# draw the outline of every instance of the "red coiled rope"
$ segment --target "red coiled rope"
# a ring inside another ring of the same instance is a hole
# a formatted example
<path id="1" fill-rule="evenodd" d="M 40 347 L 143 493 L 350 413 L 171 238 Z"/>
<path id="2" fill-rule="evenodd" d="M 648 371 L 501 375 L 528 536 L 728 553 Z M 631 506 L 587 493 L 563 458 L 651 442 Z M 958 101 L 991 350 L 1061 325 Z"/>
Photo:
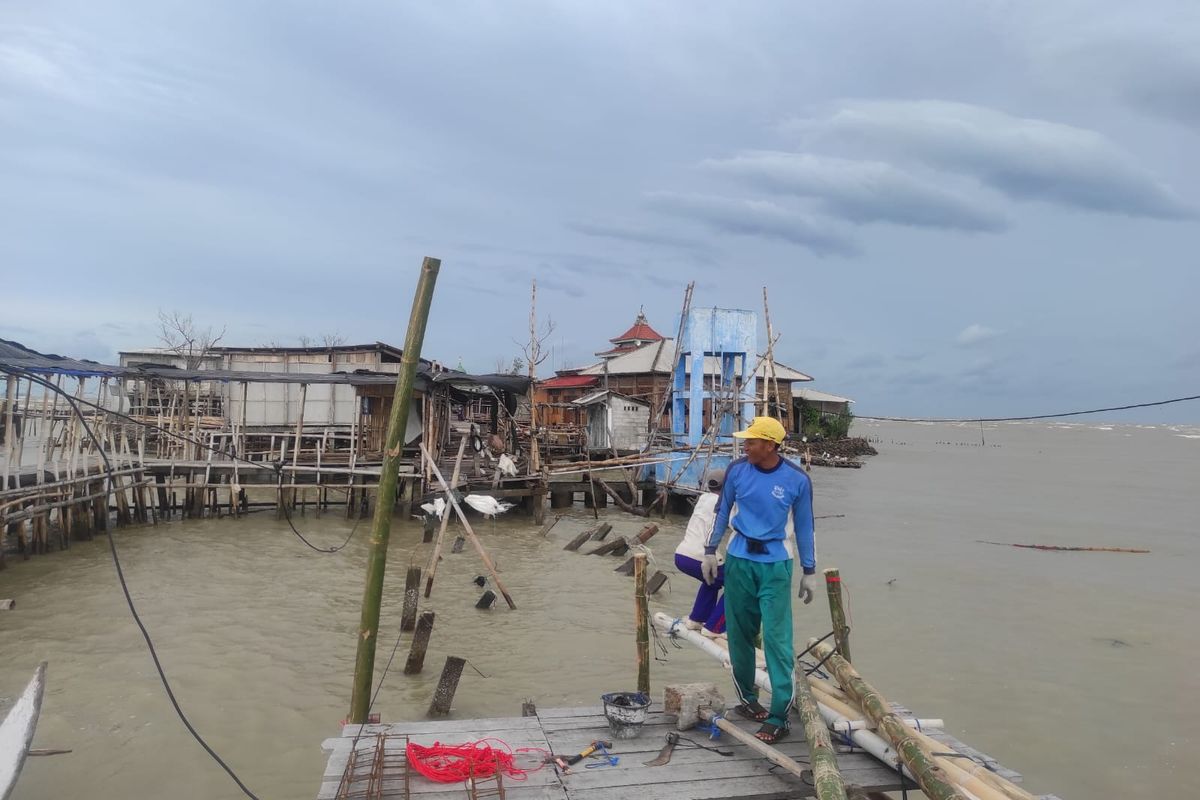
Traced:
<path id="1" fill-rule="evenodd" d="M 500 739 L 483 739 L 456 745 L 447 745 L 436 742 L 431 746 L 420 745 L 410 741 L 407 746 L 406 756 L 411 767 L 425 777 L 437 783 L 454 783 L 463 782 L 470 778 L 490 778 L 499 770 L 512 780 L 523 781 L 529 774 L 542 768 L 544 762 L 533 769 L 524 769 L 516 766 L 514 756 L 521 753 L 532 752 L 548 754 L 540 748 L 519 748 L 515 750 Z"/>

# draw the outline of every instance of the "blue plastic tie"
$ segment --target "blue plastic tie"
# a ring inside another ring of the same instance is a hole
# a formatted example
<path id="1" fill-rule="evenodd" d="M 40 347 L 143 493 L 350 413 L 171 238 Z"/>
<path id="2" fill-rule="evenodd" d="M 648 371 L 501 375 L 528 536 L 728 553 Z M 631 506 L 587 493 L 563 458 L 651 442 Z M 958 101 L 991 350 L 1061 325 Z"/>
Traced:
<path id="1" fill-rule="evenodd" d="M 721 735 L 721 731 L 716 722 L 724 717 L 720 715 L 714 715 L 711 720 L 712 721 L 703 726 L 697 726 L 709 733 L 709 739 L 719 739 Z"/>

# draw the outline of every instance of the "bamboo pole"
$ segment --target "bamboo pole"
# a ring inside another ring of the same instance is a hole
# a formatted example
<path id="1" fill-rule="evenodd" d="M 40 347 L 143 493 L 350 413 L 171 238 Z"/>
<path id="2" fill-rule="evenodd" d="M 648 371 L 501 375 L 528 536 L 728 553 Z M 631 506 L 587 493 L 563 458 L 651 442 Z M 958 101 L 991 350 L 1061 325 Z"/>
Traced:
<path id="1" fill-rule="evenodd" d="M 364 590 L 349 719 L 352 723 L 365 724 L 369 710 L 388 545 L 402 441 L 434 289 L 441 261 L 427 256 L 423 262 L 415 292 L 390 414 L 373 524 Z"/>
<path id="2" fill-rule="evenodd" d="M 802 722 L 809 749 L 809 759 L 813 776 L 813 783 L 819 800 L 845 800 L 846 796 L 845 785 L 838 767 L 828 730 L 823 720 L 809 684 L 808 676 L 801 670 L 795 682 L 799 715 Z"/>
<path id="3" fill-rule="evenodd" d="M 504 586 L 498 575 L 493 562 L 475 533 L 460 506 L 453 492 L 447 485 L 437 465 L 423 443 L 419 446 L 434 476 L 438 481 L 446 495 L 447 502 L 451 505 L 458 516 L 469 538 L 479 554 L 493 581 L 511 609 L 516 609 L 516 604 Z"/>
<path id="4" fill-rule="evenodd" d="M 701 717 L 706 722 L 712 724 L 758 753 L 774 764 L 789 772 L 806 783 L 810 774 L 800 764 L 777 749 L 762 741 L 752 734 L 743 730 L 723 717 L 708 710 L 701 710 Z"/>
<path id="5" fill-rule="evenodd" d="M 448 506 L 443 512 L 438 533 L 434 545 L 429 564 L 424 594 L 425 598 L 429 598 L 440 558 L 441 551 L 445 535 L 451 515 L 451 510 Z M 460 446 L 457 454 L 451 482 L 452 487 L 457 486 L 460 474 L 461 465 L 468 436 L 460 438 Z"/>
<path id="6" fill-rule="evenodd" d="M 828 568 L 823 571 L 826 583 L 828 600 L 835 637 L 837 644 L 837 650 L 847 662 L 852 661 L 849 646 L 849 632 L 843 607 L 840 572 L 837 568 Z"/>
<path id="7" fill-rule="evenodd" d="M 835 675 L 842 688 L 860 707 L 868 719 L 876 724 L 879 734 L 891 743 L 922 789 L 932 800 L 964 800 L 964 797 L 950 781 L 946 771 L 935 760 L 930 749 L 891 709 L 886 699 L 860 676 L 851 664 L 836 653 L 829 644 L 812 639 L 808 643 L 814 655 L 823 661 Z"/>
<path id="8" fill-rule="evenodd" d="M 638 674 L 637 685 L 639 692 L 649 695 L 650 689 L 649 622 L 646 583 L 646 571 L 647 555 L 643 552 L 634 554 L 635 612 L 636 636 L 636 647 Z"/>

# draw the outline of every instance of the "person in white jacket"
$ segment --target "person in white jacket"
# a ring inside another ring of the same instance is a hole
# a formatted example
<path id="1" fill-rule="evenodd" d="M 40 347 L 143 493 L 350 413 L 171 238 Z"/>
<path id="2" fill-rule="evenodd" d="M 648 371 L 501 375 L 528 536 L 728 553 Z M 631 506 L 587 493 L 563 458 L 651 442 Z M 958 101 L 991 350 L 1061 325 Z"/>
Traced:
<path id="1" fill-rule="evenodd" d="M 683 538 L 675 551 L 675 564 L 680 571 L 698 580 L 700 584 L 693 607 L 684 625 L 693 630 L 699 630 L 706 635 L 716 636 L 725 633 L 724 597 L 722 593 L 723 579 L 723 566 L 719 566 L 716 579 L 712 584 L 706 583 L 701 571 L 705 546 L 711 536 L 716 514 L 716 509 L 724 481 L 724 470 L 715 469 L 709 471 L 705 477 L 706 493 L 698 498 Z"/>

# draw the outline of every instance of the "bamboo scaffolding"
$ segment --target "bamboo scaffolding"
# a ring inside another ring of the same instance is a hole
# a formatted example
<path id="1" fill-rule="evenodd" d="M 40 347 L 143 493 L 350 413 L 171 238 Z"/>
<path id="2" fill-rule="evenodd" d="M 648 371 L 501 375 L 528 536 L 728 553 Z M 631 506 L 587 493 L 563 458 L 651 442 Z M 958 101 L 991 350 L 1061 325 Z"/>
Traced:
<path id="1" fill-rule="evenodd" d="M 454 493 L 446 483 L 437 465 L 425 445 L 421 442 L 420 449 L 433 475 L 437 480 L 446 496 L 447 502 L 451 505 L 458 516 L 469 538 L 479 554 L 495 585 L 511 609 L 516 609 L 516 604 L 504 586 L 498 575 L 493 562 L 472 528 L 456 498 Z"/>
<path id="2" fill-rule="evenodd" d="M 843 690 L 861 708 L 868 719 L 875 723 L 880 734 L 890 742 L 926 794 L 934 800 L 964 800 L 963 796 L 951 781 L 945 769 L 937 763 L 932 750 L 894 713 L 884 697 L 861 677 L 851 664 L 836 653 L 829 644 L 812 639 L 807 643 L 814 655 L 823 661 L 835 675 Z"/>
<path id="3" fill-rule="evenodd" d="M 451 509 L 447 506 L 443 511 L 438 533 L 436 537 L 429 564 L 424 592 L 424 597 L 429 598 L 431 593 L 445 535 L 451 515 Z M 465 435 L 460 440 L 460 446 L 458 450 L 452 475 L 451 485 L 456 487 L 460 476 L 461 466 L 467 440 Z"/>

